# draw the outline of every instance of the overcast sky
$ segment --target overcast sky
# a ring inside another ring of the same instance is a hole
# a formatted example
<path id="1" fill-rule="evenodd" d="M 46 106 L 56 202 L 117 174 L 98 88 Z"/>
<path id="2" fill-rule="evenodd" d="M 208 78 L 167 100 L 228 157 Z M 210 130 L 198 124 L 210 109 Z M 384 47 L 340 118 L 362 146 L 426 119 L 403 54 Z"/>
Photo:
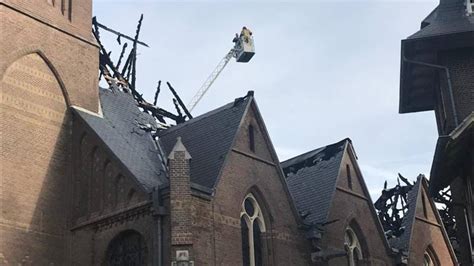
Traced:
<path id="1" fill-rule="evenodd" d="M 133 36 L 138 18 L 143 12 L 144 18 L 140 40 L 150 44 L 150 48 L 139 48 L 137 87 L 151 101 L 158 80 L 171 81 L 184 101 L 188 102 L 217 64 L 233 45 L 232 38 L 245 25 L 253 31 L 257 54 L 248 64 L 232 61 L 226 68 L 194 111 L 195 116 L 225 104 L 253 90 L 272 140 L 281 161 L 313 149 L 333 143 L 347 137 L 352 139 L 361 168 L 373 200 L 379 196 L 385 179 L 394 186 L 398 171 L 413 181 L 420 172 L 428 177 L 437 136 L 434 112 L 398 115 L 400 55 L 400 41 L 418 30 L 421 21 L 437 4 L 437 0 L 413 1 L 283 1 L 177 1 L 169 2 L 148 0 L 144 1 L 94 0 L 94 12 L 100 22 Z M 120 50 L 113 36 L 103 33 L 107 46 L 116 58 Z M 169 95 L 162 93 L 160 105 L 173 111 Z"/>

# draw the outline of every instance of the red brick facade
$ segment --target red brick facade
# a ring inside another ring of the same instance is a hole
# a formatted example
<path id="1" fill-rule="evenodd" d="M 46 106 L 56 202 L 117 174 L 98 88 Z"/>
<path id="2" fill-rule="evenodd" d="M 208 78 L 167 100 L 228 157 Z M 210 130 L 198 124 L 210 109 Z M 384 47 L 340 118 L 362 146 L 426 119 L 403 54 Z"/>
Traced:
<path id="1" fill-rule="evenodd" d="M 355 157 L 352 145 L 348 145 L 344 153 L 340 169 L 335 193 L 329 214 L 329 221 L 337 221 L 328 225 L 322 240 L 322 247 L 324 248 L 344 250 L 344 237 L 346 228 L 350 227 L 354 229 L 357 234 L 362 247 L 363 260 L 363 265 L 392 265 L 394 261 L 391 250 L 384 238 L 384 233 L 374 209 L 372 202 Z M 346 257 L 339 257 L 329 261 L 327 265 L 344 265 L 348 262 Z M 350 174 L 346 171 L 349 170 Z"/>
<path id="2" fill-rule="evenodd" d="M 0 1 L 1 32 L 0 59 L 0 112 L 1 134 L 0 175 L 1 179 L 0 190 L 0 264 L 64 265 L 70 253 L 67 243 L 68 239 L 69 203 L 71 190 L 71 115 L 67 110 L 73 103 L 96 112 L 98 107 L 96 71 L 98 60 L 97 56 L 98 50 L 90 34 L 91 1 L 74 1 L 74 6 L 61 9 L 50 1 L 15 1 Z"/>
<path id="3" fill-rule="evenodd" d="M 278 159 L 253 96 L 247 107 L 213 188 L 204 187 L 192 182 L 190 168 L 193 154 L 189 154 L 179 139 L 175 150 L 169 154 L 165 168 L 166 181 L 150 189 L 143 185 L 129 168 L 98 132 L 79 117 L 77 109 L 100 121 L 104 119 L 100 106 L 97 88 L 98 48 L 91 34 L 91 0 L 55 1 L 0 0 L 1 33 L 0 46 L 0 131 L 0 265 L 90 265 L 127 264 L 122 249 L 130 248 L 136 262 L 143 265 L 171 265 L 180 251 L 189 251 L 189 259 L 197 265 L 243 265 L 244 249 L 241 221 L 245 198 L 250 195 L 258 204 L 260 215 L 260 254 L 263 265 L 348 265 L 344 255 L 325 261 L 311 262 L 315 247 L 302 229 L 305 225 L 290 193 Z M 320 247 L 344 250 L 344 232 L 349 225 L 357 232 L 362 244 L 364 265 L 394 265 L 394 257 L 384 237 L 350 144 L 345 151 L 329 213 L 329 219 L 337 221 L 326 226 Z M 418 231 L 414 235 L 413 266 L 419 262 L 418 245 L 429 239 L 433 249 L 440 258 L 448 254 L 439 232 L 440 224 L 428 217 L 415 225 Z M 347 168 L 351 173 L 349 182 Z"/>

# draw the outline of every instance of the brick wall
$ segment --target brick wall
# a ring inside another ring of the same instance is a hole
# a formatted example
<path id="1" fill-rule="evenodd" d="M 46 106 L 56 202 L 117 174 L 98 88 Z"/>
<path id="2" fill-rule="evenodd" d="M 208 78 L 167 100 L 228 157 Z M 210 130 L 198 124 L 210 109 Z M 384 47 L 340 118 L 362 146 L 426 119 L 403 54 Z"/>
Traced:
<path id="1" fill-rule="evenodd" d="M 429 196 L 423 187 L 420 192 L 423 196 L 419 195 L 417 199 L 415 220 L 411 238 L 409 254 L 409 265 L 422 265 L 425 251 L 429 248 L 435 253 L 440 265 L 456 265 L 454 258 L 452 257 L 448 246 L 449 244 L 444 237 L 442 231 L 442 224 L 436 219 L 435 212 L 431 205 Z M 425 198 L 425 204 L 421 201 Z M 427 211 L 423 211 L 425 207 Z"/>
<path id="2" fill-rule="evenodd" d="M 456 112 L 457 114 L 459 123 L 474 111 L 474 49 L 472 48 L 467 48 L 441 52 L 439 55 L 439 63 L 449 68 Z M 449 134 L 451 130 L 455 127 L 453 119 L 451 104 L 449 100 L 449 96 L 445 74 L 440 74 L 441 86 L 441 94 L 442 92 L 445 100 L 441 102 L 441 98 L 438 99 L 438 104 L 443 102 L 447 118 L 447 129 L 443 134 Z M 438 110 L 437 117 L 444 116 Z M 442 123 L 442 119 L 438 118 L 437 119 L 438 124 Z"/>
<path id="3" fill-rule="evenodd" d="M 272 153 L 263 128 L 262 121 L 256 118 L 256 110 L 253 104 L 238 132 L 234 148 L 230 153 L 221 175 L 215 194 L 211 201 L 195 198 L 193 205 L 195 217 L 193 220 L 194 248 L 198 265 L 242 265 L 242 254 L 240 220 L 241 204 L 247 194 L 251 193 L 257 198 L 259 205 L 263 209 L 267 231 L 263 236 L 264 240 L 264 265 L 308 265 L 310 260 L 309 243 L 304 238 L 298 226 L 281 178 L 278 162 L 273 159 Z M 256 147 L 255 152 L 251 152 L 248 147 L 248 127 L 251 123 L 255 128 Z"/>
<path id="4" fill-rule="evenodd" d="M 12 63 L 2 76 L 0 94 L 0 175 L 1 179 L 0 192 L 0 253 L 4 263 L 19 264 L 24 260 L 35 264 L 61 264 L 66 253 L 63 243 L 67 216 L 67 205 L 66 196 L 70 172 L 69 164 L 70 160 L 70 116 L 66 111 L 66 103 L 59 83 L 52 71 L 41 56 L 37 54 L 29 54 Z"/>
<path id="5" fill-rule="evenodd" d="M 337 183 L 337 187 L 331 204 L 328 221 L 338 220 L 328 225 L 322 239 L 321 246 L 324 248 L 344 250 L 344 239 L 345 231 L 348 226 L 355 229 L 362 246 L 365 262 L 369 265 L 392 265 L 393 259 L 386 245 L 383 232 L 378 229 L 378 218 L 374 216 L 370 209 L 372 204 L 369 194 L 363 188 L 363 178 L 357 165 L 353 158 L 349 154 L 349 149 L 347 149 L 343 157 Z M 329 260 L 328 265 L 347 265 L 347 257 L 340 257 Z M 348 177 L 346 165 L 349 165 L 349 171 L 351 172 L 352 188 L 348 186 Z"/>
<path id="6" fill-rule="evenodd" d="M 90 32 L 91 27 L 87 27 L 87 39 L 78 29 L 66 31 L 59 30 L 39 21 L 44 19 L 40 16 L 34 17 L 20 13 L 0 2 L 0 16 L 2 20 L 0 31 L 2 35 L 0 43 L 0 75 L 2 75 L 11 64 L 26 55 L 37 52 L 44 58 L 58 80 L 68 105 L 77 105 L 97 113 L 98 107 L 98 49 Z M 34 6 L 31 2 L 30 7 L 40 11 L 40 6 Z M 88 19 L 90 25 L 91 14 L 89 13 Z M 20 1 L 25 4 L 31 1 Z M 72 1 L 77 2 L 90 2 L 88 1 Z M 84 32 L 86 26 L 82 26 Z"/>
<path id="7" fill-rule="evenodd" d="M 1 136 L 0 141 L 0 181 L 0 264 L 64 265 L 70 250 L 66 243 L 69 212 L 72 175 L 71 158 L 71 116 L 67 110 L 68 105 L 78 105 L 97 112 L 98 102 L 97 84 L 98 50 L 90 33 L 91 1 L 64 1 L 73 3 L 72 8 L 72 18 L 63 14 L 63 9 L 58 6 L 61 1 L 36 0 L 32 1 L 20 0 L 15 1 L 4 0 L 0 2 L 0 59 L 0 115 Z"/>

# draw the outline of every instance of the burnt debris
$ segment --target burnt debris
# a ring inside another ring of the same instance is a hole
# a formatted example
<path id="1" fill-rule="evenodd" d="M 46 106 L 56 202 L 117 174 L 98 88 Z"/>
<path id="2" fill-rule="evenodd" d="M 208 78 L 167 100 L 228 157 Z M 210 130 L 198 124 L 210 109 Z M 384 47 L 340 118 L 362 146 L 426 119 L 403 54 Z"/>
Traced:
<path id="1" fill-rule="evenodd" d="M 384 188 L 380 197 L 374 204 L 386 235 L 387 239 L 396 238 L 401 236 L 405 229 L 402 225 L 403 219 L 406 215 L 408 210 L 408 194 L 414 186 L 409 181 L 400 174 L 398 174 L 397 185 L 392 188 L 387 189 L 387 181 L 385 181 Z M 403 184 L 400 183 L 401 180 Z"/>
<path id="2" fill-rule="evenodd" d="M 444 189 L 439 191 L 433 198 L 433 199 L 436 204 L 438 211 L 443 222 L 444 227 L 453 247 L 454 250 L 457 256 L 459 255 L 459 243 L 457 239 L 457 229 L 455 216 L 453 207 L 455 203 L 453 201 L 451 192 L 451 188 L 449 186 Z"/>
<path id="3" fill-rule="evenodd" d="M 299 156 L 295 159 L 291 159 L 288 167 L 283 167 L 284 176 L 288 177 L 289 175 L 296 174 L 300 169 L 313 166 L 322 161 L 328 161 L 337 154 L 345 148 L 343 144 L 347 141 L 351 141 L 349 139 L 345 139 L 337 143 L 320 148 Z"/>
<path id="4" fill-rule="evenodd" d="M 380 197 L 374 204 L 388 240 L 398 238 L 403 234 L 405 230 L 403 222 L 407 214 L 409 206 L 409 192 L 413 189 L 414 185 L 401 175 L 398 173 L 397 184 L 394 188 L 387 188 L 387 183 L 385 180 L 384 188 Z M 454 205 L 451 195 L 451 191 L 449 187 L 439 192 L 433 199 L 447 233 L 456 254 L 459 246 L 457 239 L 456 224 L 453 207 Z"/>
<path id="5" fill-rule="evenodd" d="M 134 38 L 110 28 L 98 22 L 96 17 L 93 18 L 92 27 L 92 32 L 95 37 L 100 48 L 99 65 L 99 80 L 105 80 L 109 86 L 119 88 L 122 92 L 131 94 L 140 110 L 154 117 L 158 125 L 157 131 L 171 127 L 174 124 L 180 124 L 193 117 L 183 102 L 174 88 L 167 82 L 168 87 L 173 95 L 172 101 L 176 109 L 176 113 L 164 109 L 159 107 L 158 100 L 161 84 L 161 79 L 158 83 L 153 103 L 148 102 L 136 88 L 137 72 L 137 52 L 139 46 L 149 47 L 149 45 L 139 39 L 143 18 L 143 13 L 138 22 Z M 117 35 L 117 42 L 121 47 L 121 51 L 116 63 L 111 59 L 112 52 L 106 49 L 100 39 L 100 29 L 112 34 Z M 133 48 L 127 52 L 129 45 Z"/>

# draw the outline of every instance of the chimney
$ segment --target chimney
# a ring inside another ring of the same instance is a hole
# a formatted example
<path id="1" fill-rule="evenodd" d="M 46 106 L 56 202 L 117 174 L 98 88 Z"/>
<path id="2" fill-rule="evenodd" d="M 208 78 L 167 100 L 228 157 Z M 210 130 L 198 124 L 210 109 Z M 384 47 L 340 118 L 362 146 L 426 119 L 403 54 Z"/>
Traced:
<path id="1" fill-rule="evenodd" d="M 173 264 L 180 265 L 191 265 L 193 256 L 192 247 L 193 243 L 192 228 L 191 204 L 192 204 L 190 181 L 190 163 L 191 157 L 189 153 L 182 142 L 181 137 L 178 137 L 175 145 L 168 157 L 170 196 L 170 208 L 171 230 L 171 256 Z"/>

